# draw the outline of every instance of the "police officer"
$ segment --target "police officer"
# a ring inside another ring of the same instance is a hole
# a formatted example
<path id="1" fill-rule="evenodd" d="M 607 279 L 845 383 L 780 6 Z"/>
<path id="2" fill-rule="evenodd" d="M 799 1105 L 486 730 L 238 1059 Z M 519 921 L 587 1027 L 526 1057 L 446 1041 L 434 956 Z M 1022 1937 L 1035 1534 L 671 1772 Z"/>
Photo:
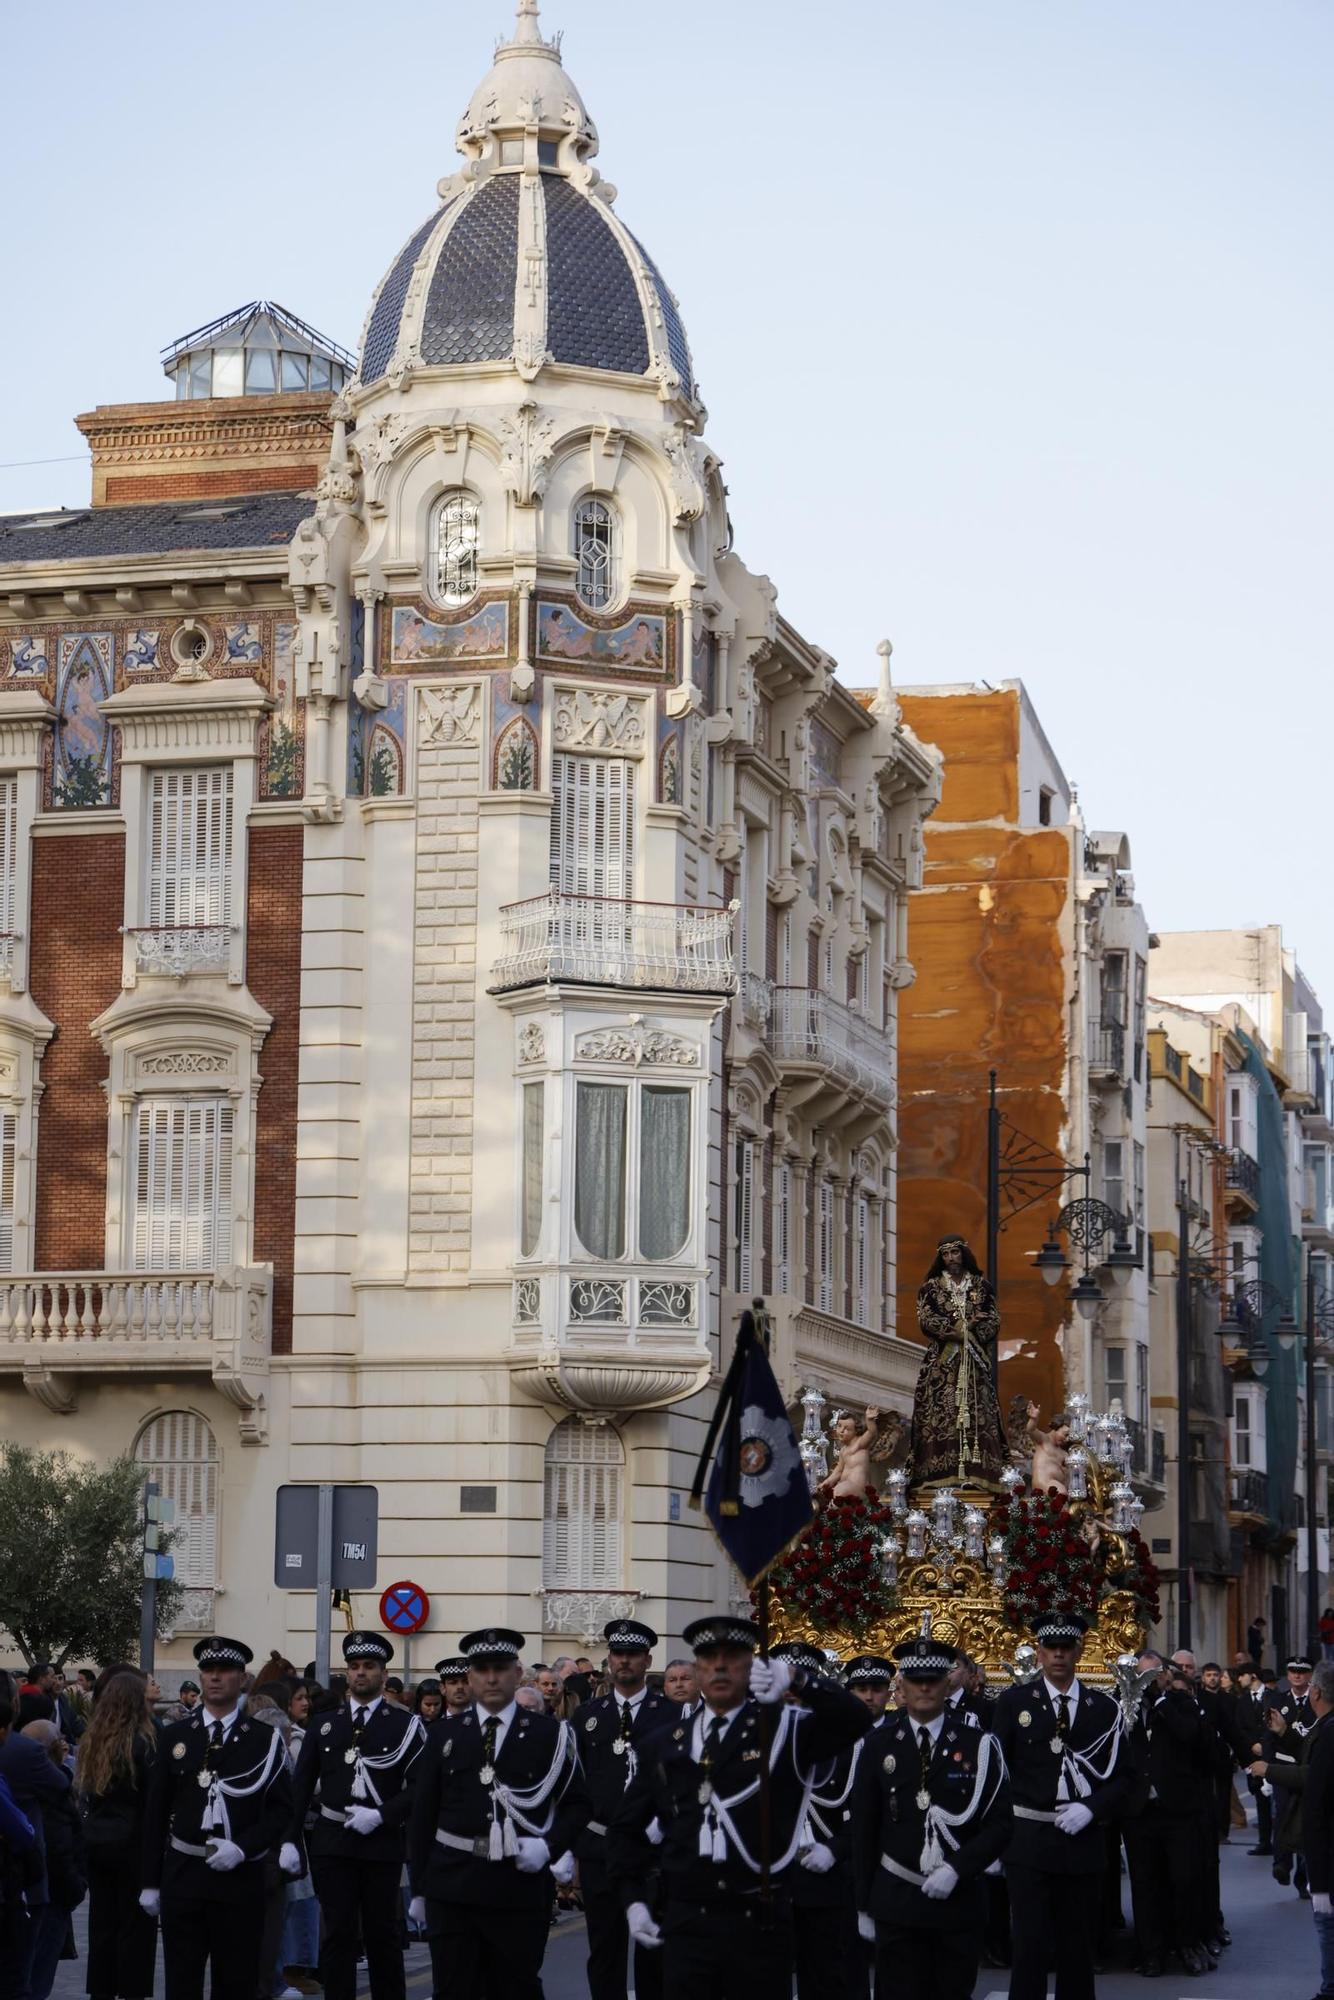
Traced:
<path id="1" fill-rule="evenodd" d="M 193 1648 L 202 1683 L 202 1703 L 192 1714 L 162 1730 L 145 1803 L 142 1908 L 151 1916 L 160 1915 L 167 2000 L 202 2000 L 207 1966 L 213 1994 L 247 1997 L 258 1991 L 267 1896 L 264 1858 L 278 1848 L 291 1815 L 292 1789 L 283 1739 L 270 1726 L 245 1715 L 241 1688 L 253 1651 L 241 1641 L 212 1636 Z"/>
<path id="2" fill-rule="evenodd" d="M 461 1655 L 453 1655 L 436 1663 L 435 1671 L 440 1683 L 445 1715 L 461 1713 L 471 1705 L 472 1697 L 469 1688 L 469 1664 Z"/>
<path id="3" fill-rule="evenodd" d="M 541 1969 L 549 1927 L 553 1877 L 566 1884 L 574 1873 L 572 1847 L 590 1813 L 571 1725 L 518 1706 L 515 1696 L 522 1677 L 523 1635 L 508 1628 L 488 1627 L 464 1636 L 459 1651 L 469 1664 L 470 1706 L 441 1717 L 431 1731 L 415 1789 L 409 1841 L 410 1917 L 427 1928 L 437 2000 L 541 2000 Z"/>
<path id="4" fill-rule="evenodd" d="M 986 1916 L 984 1871 L 1005 1852 L 1013 1824 L 1004 1760 L 992 1735 L 950 1711 L 948 1677 L 960 1658 L 953 1648 L 925 1634 L 895 1648 L 903 1705 L 864 1743 L 854 1795 L 853 1855 L 857 1903 L 865 1931 L 874 1926 L 877 1994 L 910 1994 L 914 2000 L 969 2000 L 978 1971 Z"/>
<path id="5" fill-rule="evenodd" d="M 854 1657 L 846 1663 L 843 1672 L 844 1683 L 870 1710 L 873 1717 L 873 1728 L 880 1727 L 886 1715 L 896 1670 L 893 1662 L 875 1654 L 862 1654 Z"/>
<path id="6" fill-rule="evenodd" d="M 1304 1654 L 1294 1654 L 1285 1661 L 1285 1677 L 1269 1692 L 1265 1702 L 1266 1731 L 1263 1740 L 1263 1761 L 1281 1768 L 1296 1767 L 1302 1762 L 1302 1742 L 1314 1727 L 1315 1719 L 1308 1697 L 1313 1662 Z M 1300 1804 L 1294 1807 L 1289 1802 L 1293 1794 L 1280 1780 L 1280 1790 L 1287 1793 L 1276 1822 L 1272 1876 L 1285 1887 L 1294 1881 L 1298 1896 L 1305 1900 L 1308 1893 L 1304 1858 L 1296 1849 L 1300 1836 Z"/>
<path id="7" fill-rule="evenodd" d="M 1146 1978 L 1163 1974 L 1169 1949 L 1176 1951 L 1187 1974 L 1197 1976 L 1205 1971 L 1205 1870 L 1203 1865 L 1201 1814 L 1207 1801 L 1210 1754 L 1207 1722 L 1195 1699 L 1188 1673 L 1179 1665 L 1168 1666 L 1152 1649 L 1140 1655 L 1139 1668 L 1157 1677 L 1146 1689 L 1127 1745 L 1135 1770 L 1135 1787 L 1123 1829 L 1130 1871 L 1138 1970 Z"/>
<path id="8" fill-rule="evenodd" d="M 1249 1774 L 1249 1766 L 1262 1756 L 1265 1725 L 1263 1702 L 1264 1687 L 1253 1664 L 1234 1669 L 1235 1691 L 1232 1710 L 1234 1721 L 1234 1748 L 1239 1764 Z M 1256 1803 L 1257 1827 L 1257 1844 L 1248 1850 L 1249 1855 L 1273 1857 L 1273 1827 L 1272 1796 L 1262 1780 L 1247 1775 L 1247 1786 Z"/>
<path id="9" fill-rule="evenodd" d="M 830 1679 L 781 1660 L 756 1660 L 759 1629 L 747 1619 L 718 1614 L 692 1622 L 683 1635 L 695 1653 L 701 1700 L 696 1712 L 646 1740 L 639 1753 L 639 1771 L 608 1833 L 608 1862 L 624 1898 L 631 1937 L 649 1947 L 662 1944 L 664 2000 L 734 2000 L 738 1991 L 789 1994 L 795 1964 L 789 1876 L 800 1850 L 806 1788 L 818 1767 L 867 1731 L 871 1721 L 866 1707 Z M 665 1903 L 660 1928 L 650 1911 L 651 1879 L 660 1867 Z M 761 1808 L 760 1766 L 767 1756 L 770 1774 L 767 1843 Z M 804 1704 L 770 1713 L 793 1686 Z M 762 1878 L 766 1846 L 772 1875 L 767 1894 Z"/>
<path id="10" fill-rule="evenodd" d="M 591 1801 L 592 1816 L 574 1845 L 589 1942 L 588 1975 L 590 2000 L 627 2000 L 627 1961 L 628 1932 L 622 1900 L 607 1871 L 605 1842 L 608 1826 L 636 1773 L 639 1745 L 657 1729 L 682 1718 L 682 1707 L 646 1685 L 657 1634 L 647 1625 L 628 1618 L 612 1621 L 602 1630 L 612 1691 L 580 1707 L 574 1723 L 580 1758 Z M 634 1946 L 636 2000 L 656 2000 L 661 1992 L 661 1956 Z"/>
<path id="11" fill-rule="evenodd" d="M 866 1987 L 861 1940 L 858 1935 L 851 1863 L 851 1800 L 860 1754 L 873 1729 L 817 1770 L 810 1792 L 805 1827 L 799 1837 L 797 1865 L 788 1872 L 792 1898 L 797 2000 L 849 2000 L 860 1976 L 862 1996 Z M 784 1659 L 813 1676 L 829 1672 L 827 1657 L 808 1642 L 792 1641 L 772 1648 L 770 1659 Z M 804 1691 L 789 1690 L 787 1701 L 804 1706 Z"/>
<path id="12" fill-rule="evenodd" d="M 384 1683 L 393 1644 L 379 1633 L 354 1631 L 343 1638 L 348 1699 L 334 1716 L 309 1723 L 298 1758 L 288 1842 L 297 1851 L 318 1789 L 319 1803 L 308 1841 L 313 1884 L 320 1903 L 324 1935 L 320 1969 L 326 2000 L 355 2000 L 358 1954 L 364 1949 L 373 2000 L 403 2000 L 405 1986 L 400 1927 L 400 1885 L 413 1780 L 426 1740 L 421 1718 L 385 1700 Z"/>
<path id="13" fill-rule="evenodd" d="M 1010 1775 L 1015 1827 L 1005 1866 L 1011 1908 L 1012 1962 L 1010 2000 L 1046 2000 L 1048 1967 L 1056 1961 L 1056 2000 L 1094 2000 L 1093 1960 L 1106 1860 L 1104 1827 L 1118 1818 L 1132 1791 L 1132 1770 L 1123 1745 L 1120 1707 L 1112 1697 L 1078 1680 L 1077 1671 L 1087 1625 L 1080 1613 L 1049 1613 L 1033 1623 L 1040 1675 L 998 1694 L 992 1727 L 1002 1746 Z"/>

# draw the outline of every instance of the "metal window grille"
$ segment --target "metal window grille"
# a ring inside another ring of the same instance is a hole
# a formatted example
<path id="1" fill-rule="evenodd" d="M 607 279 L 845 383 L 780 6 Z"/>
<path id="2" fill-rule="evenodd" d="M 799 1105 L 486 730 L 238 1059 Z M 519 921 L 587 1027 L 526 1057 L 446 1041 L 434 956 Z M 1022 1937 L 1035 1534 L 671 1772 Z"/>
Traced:
<path id="1" fill-rule="evenodd" d="M 478 503 L 465 493 L 454 492 L 445 496 L 438 507 L 436 521 L 435 598 L 442 604 L 450 607 L 463 605 L 475 595 L 478 584 L 478 557 L 480 514 Z"/>
<path id="2" fill-rule="evenodd" d="M 610 1426 L 593 1427 L 569 1417 L 550 1434 L 545 1451 L 543 1535 L 543 1587 L 547 1589 L 611 1589 L 621 1582 L 623 1451 L 619 1434 Z"/>
<path id="3" fill-rule="evenodd" d="M 602 609 L 612 602 L 616 593 L 616 516 L 611 507 L 595 496 L 581 500 L 575 511 L 574 524 L 575 555 L 578 567 L 577 592 L 584 604 L 594 609 Z"/>

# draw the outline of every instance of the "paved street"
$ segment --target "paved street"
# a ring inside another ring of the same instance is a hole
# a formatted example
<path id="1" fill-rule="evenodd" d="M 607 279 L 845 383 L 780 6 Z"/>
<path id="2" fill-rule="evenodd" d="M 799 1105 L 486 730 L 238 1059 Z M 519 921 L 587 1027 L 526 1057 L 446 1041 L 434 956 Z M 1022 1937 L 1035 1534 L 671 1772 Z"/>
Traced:
<path id="1" fill-rule="evenodd" d="M 1210 2000 L 1308 2000 L 1318 1989 L 1316 1945 L 1309 1906 L 1273 1882 L 1266 1862 L 1248 1857 L 1245 1850 L 1253 1836 L 1237 1832 L 1223 1856 L 1223 1898 L 1234 1941 L 1216 1975 L 1196 1981 L 1179 1975 L 1148 1983 L 1125 1971 L 1108 1973 L 1098 1980 L 1099 2000 Z M 544 1969 L 545 2000 L 586 2000 L 584 1927 L 580 1919 L 568 1919 L 554 1933 Z M 424 1948 L 417 1946 L 408 1955 L 410 2000 L 430 2000 L 429 1962 Z M 78 2000 L 85 1992 L 82 1963 L 61 1966 L 53 2000 Z M 1007 1980 L 1003 1973 L 982 1971 L 976 1990 L 977 2000 L 1005 2000 Z M 82 1912 L 76 1921 L 82 1949 Z M 154 1994 L 161 2000 L 163 1990 L 160 1978 Z M 1123 1901 L 1129 1916 L 1128 1886 Z"/>

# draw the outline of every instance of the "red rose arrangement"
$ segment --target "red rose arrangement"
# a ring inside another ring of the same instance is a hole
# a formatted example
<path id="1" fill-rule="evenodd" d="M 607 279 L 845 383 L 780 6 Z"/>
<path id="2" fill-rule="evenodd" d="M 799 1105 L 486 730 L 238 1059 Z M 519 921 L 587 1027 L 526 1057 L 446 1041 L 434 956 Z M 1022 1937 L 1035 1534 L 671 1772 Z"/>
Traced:
<path id="1" fill-rule="evenodd" d="M 1066 1496 L 1053 1486 L 1044 1493 L 1026 1494 L 1021 1486 L 1008 1500 L 997 1501 L 991 1520 L 991 1531 L 1005 1537 L 1003 1607 L 1006 1620 L 1015 1629 L 1027 1633 L 1036 1617 L 1053 1610 L 1077 1610 L 1094 1622 L 1100 1593 L 1101 1567 L 1092 1548 L 1068 1512 Z"/>
<path id="2" fill-rule="evenodd" d="M 885 1585 L 881 1571 L 880 1546 L 894 1524 L 890 1507 L 881 1504 L 872 1488 L 865 1495 L 832 1500 L 819 1514 L 795 1547 L 770 1571 L 769 1580 L 774 1595 L 789 1611 L 803 1614 L 817 1630 L 860 1636 L 891 1609 L 894 1594 Z"/>
<path id="3" fill-rule="evenodd" d="M 1139 1530 L 1132 1530 L 1125 1536 L 1130 1556 L 1125 1571 L 1117 1578 L 1115 1587 L 1129 1591 L 1134 1599 L 1141 1622 L 1147 1627 L 1155 1626 L 1160 1620 L 1160 1575 L 1150 1556 L 1148 1545 Z"/>

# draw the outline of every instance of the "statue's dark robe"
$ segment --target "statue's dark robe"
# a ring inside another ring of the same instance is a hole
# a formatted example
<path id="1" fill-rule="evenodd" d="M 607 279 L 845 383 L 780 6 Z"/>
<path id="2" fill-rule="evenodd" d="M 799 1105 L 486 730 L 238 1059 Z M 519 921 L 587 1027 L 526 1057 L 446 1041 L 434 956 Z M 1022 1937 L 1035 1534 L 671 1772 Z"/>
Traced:
<path id="1" fill-rule="evenodd" d="M 918 1323 L 928 1345 L 917 1379 L 912 1423 L 913 1483 L 997 1482 L 1009 1456 L 992 1371 L 992 1353 L 1001 1325 L 993 1288 L 983 1276 L 970 1276 L 963 1316 L 949 1281 L 944 1276 L 926 1280 L 918 1294 Z"/>

